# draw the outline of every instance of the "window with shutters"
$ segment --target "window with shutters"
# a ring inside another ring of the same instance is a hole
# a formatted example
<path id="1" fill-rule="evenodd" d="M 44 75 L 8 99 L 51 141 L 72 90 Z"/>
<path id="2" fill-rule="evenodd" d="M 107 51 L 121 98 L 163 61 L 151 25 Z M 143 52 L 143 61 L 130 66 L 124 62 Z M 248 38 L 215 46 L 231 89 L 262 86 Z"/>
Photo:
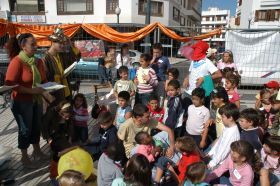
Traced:
<path id="1" fill-rule="evenodd" d="M 180 26 L 185 26 L 185 17 L 184 16 L 180 16 Z"/>
<path id="2" fill-rule="evenodd" d="M 106 0 L 106 14 L 115 14 L 115 10 L 118 6 L 119 4 L 119 0 Z"/>
<path id="3" fill-rule="evenodd" d="M 9 0 L 10 8 L 11 11 L 14 12 L 22 12 L 26 13 L 31 12 L 29 13 L 40 12 L 44 12 L 45 10 L 45 5 L 44 0 Z"/>
<path id="4" fill-rule="evenodd" d="M 235 25 L 239 26 L 240 24 L 240 16 L 239 16 L 235 18 Z"/>
<path id="5" fill-rule="evenodd" d="M 93 14 L 93 0 L 78 0 L 80 1 L 74 0 L 57 0 L 57 14 L 60 15 L 68 15 L 85 14 Z"/>
<path id="6" fill-rule="evenodd" d="M 173 7 L 173 20 L 179 22 L 180 22 L 180 10 L 175 7 Z"/>
<path id="7" fill-rule="evenodd" d="M 162 17 L 163 15 L 163 2 L 153 1 L 151 1 L 151 16 Z M 138 14 L 141 15 L 146 15 L 146 9 L 147 3 L 146 5 L 147 1 L 145 0 L 139 0 L 138 7 Z"/>

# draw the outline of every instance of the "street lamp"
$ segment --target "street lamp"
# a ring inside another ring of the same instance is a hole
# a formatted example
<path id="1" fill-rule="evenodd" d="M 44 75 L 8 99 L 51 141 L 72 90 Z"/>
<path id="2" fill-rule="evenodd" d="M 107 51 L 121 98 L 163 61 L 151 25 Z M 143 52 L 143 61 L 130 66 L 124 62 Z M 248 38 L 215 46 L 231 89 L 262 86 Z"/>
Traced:
<path id="1" fill-rule="evenodd" d="M 117 16 L 117 26 L 119 26 L 119 16 L 121 13 L 121 9 L 118 7 L 120 6 L 116 7 L 115 12 L 115 13 Z"/>

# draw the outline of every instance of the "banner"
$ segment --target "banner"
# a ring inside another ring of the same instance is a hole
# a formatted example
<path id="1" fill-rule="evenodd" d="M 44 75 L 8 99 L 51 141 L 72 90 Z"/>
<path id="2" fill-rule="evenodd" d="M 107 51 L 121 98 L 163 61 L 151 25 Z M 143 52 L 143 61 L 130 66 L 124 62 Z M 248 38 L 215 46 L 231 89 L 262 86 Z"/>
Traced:
<path id="1" fill-rule="evenodd" d="M 208 33 L 192 37 L 187 37 L 181 36 L 177 34 L 172 30 L 159 23 L 152 23 L 134 32 L 121 33 L 105 24 L 71 24 L 49 25 L 36 25 L 16 23 L 12 23 L 5 21 L 7 20 L 0 19 L 0 37 L 7 33 L 11 36 L 14 36 L 20 33 L 29 33 L 33 34 L 37 41 L 38 46 L 50 46 L 50 42 L 47 37 L 52 34 L 54 28 L 59 27 L 63 28 L 64 34 L 71 38 L 74 36 L 77 31 L 81 28 L 85 30 L 90 35 L 99 39 L 111 42 L 122 43 L 134 42 L 143 38 L 157 28 L 161 28 L 159 29 L 170 38 L 184 42 L 190 41 L 191 39 L 198 40 L 206 39 L 215 35 L 221 35 L 221 29 L 216 29 Z"/>
<path id="2" fill-rule="evenodd" d="M 278 31 L 252 31 L 248 32 L 242 31 L 236 31 L 232 30 L 226 32 L 226 50 L 232 50 L 234 58 L 234 63 L 236 63 L 237 68 L 242 78 L 241 82 L 244 84 L 258 85 L 263 84 L 272 79 L 275 79 L 279 81 L 280 77 L 280 39 L 280 35 Z"/>

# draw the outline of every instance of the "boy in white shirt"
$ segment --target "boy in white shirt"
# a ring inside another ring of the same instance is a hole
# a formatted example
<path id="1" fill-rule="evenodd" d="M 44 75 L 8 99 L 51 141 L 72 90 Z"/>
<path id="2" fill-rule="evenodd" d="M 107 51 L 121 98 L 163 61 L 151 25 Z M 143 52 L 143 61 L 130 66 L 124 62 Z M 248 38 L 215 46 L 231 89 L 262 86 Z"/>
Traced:
<path id="1" fill-rule="evenodd" d="M 201 148 L 204 148 L 206 145 L 206 141 L 208 132 L 208 128 L 206 127 L 205 126 L 206 121 L 210 118 L 210 114 L 209 109 L 207 109 L 204 105 L 205 90 L 202 88 L 195 88 L 192 92 L 192 100 L 193 104 L 188 107 L 188 117 L 186 125 L 186 129 L 187 135 L 191 136 L 195 141 L 197 145 Z"/>
<path id="2" fill-rule="evenodd" d="M 222 119 L 224 126 L 225 126 L 221 135 L 217 140 L 207 155 L 211 158 L 211 160 L 208 164 L 208 169 L 212 169 L 218 165 L 223 161 L 224 161 L 230 152 L 230 147 L 231 143 L 240 139 L 240 135 L 238 127 L 236 123 L 236 121 L 239 117 L 239 110 L 235 104 L 233 103 L 228 103 L 220 108 L 219 111 L 222 117 Z"/>

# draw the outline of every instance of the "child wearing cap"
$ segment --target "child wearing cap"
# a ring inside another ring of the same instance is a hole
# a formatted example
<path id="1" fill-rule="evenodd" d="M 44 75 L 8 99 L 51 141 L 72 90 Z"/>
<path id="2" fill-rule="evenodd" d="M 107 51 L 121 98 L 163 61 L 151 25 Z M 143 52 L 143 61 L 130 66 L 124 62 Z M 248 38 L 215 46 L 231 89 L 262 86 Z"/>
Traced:
<path id="1" fill-rule="evenodd" d="M 270 81 L 265 84 L 264 83 L 264 88 L 268 90 L 271 94 L 271 96 L 278 93 L 279 87 L 279 83 L 277 81 L 271 80 L 273 81 Z M 259 93 L 254 97 L 256 98 L 255 107 L 257 109 L 259 109 L 261 106 L 261 102 L 260 93 Z"/>

